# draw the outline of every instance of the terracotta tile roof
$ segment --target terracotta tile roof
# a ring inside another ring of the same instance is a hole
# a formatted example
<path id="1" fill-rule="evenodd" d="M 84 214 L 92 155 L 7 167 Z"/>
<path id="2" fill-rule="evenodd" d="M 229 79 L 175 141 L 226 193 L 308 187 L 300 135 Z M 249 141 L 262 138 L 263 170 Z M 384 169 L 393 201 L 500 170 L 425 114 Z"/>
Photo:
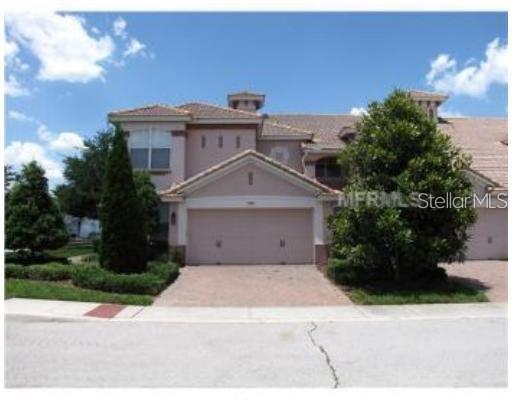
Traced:
<path id="1" fill-rule="evenodd" d="M 464 152 L 472 157 L 472 169 L 496 183 L 498 187 L 507 188 L 508 186 L 507 168 L 508 164 L 507 146 L 502 141 L 506 139 L 508 133 L 507 120 L 504 118 L 447 118 L 445 123 L 437 124 L 441 131 L 449 135 L 457 146 L 461 148 Z"/>
<path id="2" fill-rule="evenodd" d="M 179 195 L 185 188 L 193 183 L 197 182 L 209 175 L 224 168 L 237 161 L 250 156 L 257 158 L 271 165 L 308 183 L 320 189 L 323 193 L 332 194 L 337 192 L 332 189 L 309 177 L 283 164 L 252 149 L 248 149 L 228 159 L 205 170 L 182 182 L 173 186 L 166 190 L 160 191 L 160 195 Z"/>
<path id="3" fill-rule="evenodd" d="M 192 102 L 177 106 L 178 109 L 189 112 L 196 118 L 201 119 L 201 118 L 236 119 L 244 120 L 245 119 L 250 119 L 261 118 L 261 115 L 257 113 L 233 109 L 234 108 L 223 107 L 200 102 Z"/>
<path id="4" fill-rule="evenodd" d="M 151 104 L 142 107 L 127 109 L 117 110 L 110 113 L 109 112 L 109 116 L 185 116 L 191 114 L 187 111 L 172 106 L 161 104 Z"/>
<path id="5" fill-rule="evenodd" d="M 273 114 L 268 116 L 270 121 L 304 130 L 309 131 L 314 133 L 314 144 L 319 148 L 340 148 L 344 147 L 344 143 L 339 139 L 338 135 L 343 127 L 352 126 L 361 118 L 359 116 L 345 115 L 309 114 Z"/>
<path id="6" fill-rule="evenodd" d="M 448 118 L 441 121 L 438 125 L 440 130 L 451 137 L 455 145 L 472 157 L 472 169 L 496 183 L 497 187 L 508 188 L 507 170 L 508 162 L 506 142 L 508 131 L 506 118 Z M 304 145 L 308 148 L 321 150 L 328 149 L 342 148 L 346 145 L 340 140 L 338 135 L 342 128 L 349 126 L 354 126 L 361 117 L 348 115 L 329 115 L 293 114 L 284 115 L 278 114 L 269 116 L 269 120 L 284 124 L 301 129 L 309 130 L 315 133 L 313 143 Z"/>
<path id="7" fill-rule="evenodd" d="M 503 118 L 446 118 L 438 125 L 441 131 L 451 136 L 455 144 L 472 157 L 473 161 L 472 168 L 495 183 L 497 187 L 508 188 L 507 169 L 508 158 L 507 153 L 507 120 Z M 270 136 L 313 135 L 312 142 L 304 144 L 304 147 L 319 150 L 332 150 L 344 148 L 345 144 L 339 137 L 341 130 L 347 127 L 354 127 L 360 116 L 344 115 L 312 114 L 271 114 L 264 120 L 262 136 Z M 245 111 L 198 102 L 193 102 L 175 106 L 160 104 L 155 104 L 142 107 L 115 111 L 110 113 L 108 117 L 147 117 L 186 116 L 199 119 L 221 119 L 246 120 L 263 118 L 261 114 L 253 112 Z M 436 93 L 424 93 L 432 96 Z M 415 91 L 420 95 L 424 92 Z M 268 159 L 274 164 L 274 159 Z"/>
<path id="8" fill-rule="evenodd" d="M 292 136 L 305 137 L 313 138 L 313 132 L 290 126 L 279 123 L 273 122 L 268 120 L 264 120 L 262 132 L 262 137 L 269 136 L 285 136 L 287 137 Z"/>

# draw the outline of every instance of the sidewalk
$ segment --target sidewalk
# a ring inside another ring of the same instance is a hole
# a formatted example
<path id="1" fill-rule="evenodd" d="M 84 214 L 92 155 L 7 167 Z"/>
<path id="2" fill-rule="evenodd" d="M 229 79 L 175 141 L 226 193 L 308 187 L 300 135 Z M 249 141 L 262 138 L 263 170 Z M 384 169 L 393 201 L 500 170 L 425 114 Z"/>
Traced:
<path id="1" fill-rule="evenodd" d="M 14 298 L 5 301 L 5 314 L 23 316 L 59 319 L 73 319 L 96 321 L 121 321 L 180 322 L 184 323 L 215 322 L 309 322 L 378 321 L 471 318 L 480 318 L 507 317 L 507 303 L 439 304 L 384 306 L 328 306 L 306 307 L 158 307 L 128 306 L 107 304 Z"/>

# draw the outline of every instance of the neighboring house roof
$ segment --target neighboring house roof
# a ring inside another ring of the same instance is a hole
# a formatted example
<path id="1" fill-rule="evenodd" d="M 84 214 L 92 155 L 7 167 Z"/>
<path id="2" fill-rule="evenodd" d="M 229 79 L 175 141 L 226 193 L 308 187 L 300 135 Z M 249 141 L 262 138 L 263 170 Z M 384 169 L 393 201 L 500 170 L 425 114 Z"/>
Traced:
<path id="1" fill-rule="evenodd" d="M 337 192 L 334 189 L 322 184 L 316 180 L 312 179 L 290 167 L 278 162 L 273 159 L 262 154 L 252 149 L 248 149 L 228 159 L 205 170 L 182 182 L 160 192 L 161 195 L 178 195 L 191 186 L 194 185 L 215 173 L 227 168 L 233 164 L 246 158 L 252 158 L 263 162 L 290 176 L 318 189 L 322 194 L 332 194 Z"/>
<path id="2" fill-rule="evenodd" d="M 471 168 L 495 183 L 497 187 L 508 188 L 507 168 L 508 162 L 508 156 L 507 154 L 508 146 L 502 142 L 507 138 L 508 131 L 507 120 L 504 118 L 475 118 L 447 118 L 437 125 L 440 130 L 450 136 L 453 140 L 454 144 L 460 148 L 464 152 L 472 157 L 472 161 Z"/>
<path id="3" fill-rule="evenodd" d="M 438 126 L 441 131 L 451 137 L 455 145 L 472 157 L 472 169 L 495 183 L 497 187 L 508 188 L 507 169 L 508 162 L 507 151 L 507 138 L 508 130 L 506 118 L 467 118 L 450 118 L 442 119 Z M 278 114 L 269 116 L 269 120 L 295 127 L 309 130 L 315 133 L 314 142 L 303 146 L 307 149 L 322 150 L 333 148 L 342 149 L 345 145 L 339 138 L 340 131 L 346 126 L 354 126 L 361 117 L 348 115 Z"/>
<path id="4" fill-rule="evenodd" d="M 139 116 L 143 117 L 150 116 L 172 116 L 185 116 L 191 114 L 187 111 L 172 106 L 161 104 L 151 104 L 142 107 L 127 109 L 117 110 L 109 113 L 109 117 L 121 116 Z"/>
<path id="5" fill-rule="evenodd" d="M 244 111 L 231 108 L 214 105 L 198 102 L 190 102 L 175 107 L 181 110 L 186 111 L 192 114 L 194 119 L 232 119 L 241 120 L 261 118 L 260 114 L 253 112 Z"/>

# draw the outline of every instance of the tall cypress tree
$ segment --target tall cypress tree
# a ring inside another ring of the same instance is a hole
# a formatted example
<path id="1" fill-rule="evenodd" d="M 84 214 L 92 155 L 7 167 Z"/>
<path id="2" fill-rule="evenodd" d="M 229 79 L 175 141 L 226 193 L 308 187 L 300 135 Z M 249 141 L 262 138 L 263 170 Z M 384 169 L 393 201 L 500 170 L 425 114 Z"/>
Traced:
<path id="1" fill-rule="evenodd" d="M 33 161 L 24 166 L 21 173 L 12 187 L 7 200 L 5 228 L 6 240 L 6 247 L 10 249 L 28 249 L 32 252 L 59 248 L 68 242 L 68 234 L 61 213 L 55 202 L 51 197 L 48 190 L 48 181 L 44 174 L 43 168 Z"/>
<path id="2" fill-rule="evenodd" d="M 102 229 L 100 251 L 100 262 L 103 267 L 112 271 L 122 273 L 133 273 L 142 272 L 146 269 L 147 261 L 147 239 L 142 208 L 136 192 L 130 160 L 125 139 L 125 133 L 121 130 L 120 125 L 116 124 L 112 147 L 107 162 L 100 213 L 100 217 Z"/>

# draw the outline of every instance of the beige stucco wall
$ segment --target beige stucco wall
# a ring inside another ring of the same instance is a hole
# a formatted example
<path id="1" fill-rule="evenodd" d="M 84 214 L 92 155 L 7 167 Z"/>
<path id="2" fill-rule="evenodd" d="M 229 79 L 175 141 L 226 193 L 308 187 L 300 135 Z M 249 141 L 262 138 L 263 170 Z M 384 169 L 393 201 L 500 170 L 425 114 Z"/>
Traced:
<path id="1" fill-rule="evenodd" d="M 294 169 L 302 173 L 305 171 L 302 164 L 302 156 L 301 141 L 293 140 L 259 140 L 257 144 L 257 151 L 267 156 L 273 157 L 273 149 L 284 149 L 288 155 L 288 160 L 285 164 Z"/>
<path id="2" fill-rule="evenodd" d="M 203 128 L 197 127 L 190 127 L 187 131 L 186 156 L 186 179 L 247 149 L 255 149 L 256 143 L 256 129 L 251 127 L 237 127 L 221 126 L 217 127 L 216 126 Z M 218 142 L 219 135 L 223 137 L 223 144 L 222 148 L 219 147 Z M 201 142 L 203 135 L 206 139 L 206 146 L 202 149 Z M 240 148 L 236 148 L 236 139 L 238 135 L 240 138 Z"/>
<path id="3" fill-rule="evenodd" d="M 171 165 L 169 171 L 161 172 L 163 171 L 155 172 L 148 171 L 151 175 L 152 181 L 158 189 L 166 189 L 170 187 L 172 183 L 184 181 L 185 175 L 185 137 L 182 133 L 185 129 L 185 123 L 153 122 L 126 122 L 121 124 L 123 130 L 124 130 L 129 134 L 130 131 L 136 130 L 153 128 L 169 132 L 172 136 L 171 149 Z"/>
<path id="4" fill-rule="evenodd" d="M 268 196 L 313 196 L 310 191 L 288 181 L 272 172 L 267 171 L 254 163 L 249 163 L 202 187 L 190 194 L 190 198 L 204 197 L 231 196 L 265 195 Z M 253 175 L 253 184 L 249 186 L 249 180 L 248 175 L 251 171 Z"/>

